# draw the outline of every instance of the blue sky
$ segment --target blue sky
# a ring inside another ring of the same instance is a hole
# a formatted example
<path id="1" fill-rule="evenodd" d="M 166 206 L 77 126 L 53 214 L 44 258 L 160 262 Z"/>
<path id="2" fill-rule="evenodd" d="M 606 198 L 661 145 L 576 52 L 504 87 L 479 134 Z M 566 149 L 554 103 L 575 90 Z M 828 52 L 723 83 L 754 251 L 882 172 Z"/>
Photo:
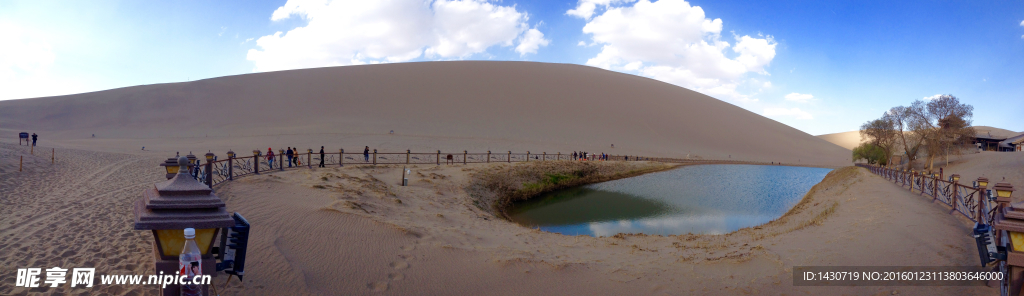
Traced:
<path id="1" fill-rule="evenodd" d="M 674 1 L 585 0 L 575 1 L 452 1 L 442 0 L 336 1 L 64 1 L 0 1 L 0 96 L 3 100 L 85 92 L 137 85 L 182 81 L 274 70 L 367 63 L 442 60 L 515 60 L 583 64 L 649 77 L 693 89 L 815 135 L 854 130 L 863 122 L 878 117 L 888 108 L 939 94 L 952 94 L 975 107 L 974 123 L 1024 132 L 1024 2 L 926 1 Z"/>

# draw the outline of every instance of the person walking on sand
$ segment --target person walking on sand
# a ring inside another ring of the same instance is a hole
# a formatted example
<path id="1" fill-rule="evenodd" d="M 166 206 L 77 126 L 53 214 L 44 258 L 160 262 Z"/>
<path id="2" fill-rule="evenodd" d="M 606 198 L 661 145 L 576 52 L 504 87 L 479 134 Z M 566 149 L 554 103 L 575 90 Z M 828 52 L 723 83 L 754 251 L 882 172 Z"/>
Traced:
<path id="1" fill-rule="evenodd" d="M 367 146 L 365 146 L 364 151 L 364 162 L 369 162 L 368 157 L 369 159 L 369 147 Z"/>
<path id="2" fill-rule="evenodd" d="M 38 138 L 37 134 L 33 133 L 31 137 L 32 137 L 32 145 L 33 147 L 37 145 L 36 144 Z"/>
<path id="3" fill-rule="evenodd" d="M 266 158 L 270 167 L 273 168 L 274 154 L 272 149 L 270 148 L 268 148 L 268 152 Z"/>
<path id="4" fill-rule="evenodd" d="M 294 152 L 291 147 L 288 147 L 286 154 L 288 162 L 289 167 L 292 167 L 294 155 Z"/>
<path id="5" fill-rule="evenodd" d="M 577 155 L 575 151 L 574 151 L 572 155 L 572 159 L 575 160 L 577 159 Z"/>
<path id="6" fill-rule="evenodd" d="M 325 163 L 324 161 L 325 155 L 324 146 L 321 146 L 320 152 L 320 160 L 319 167 L 323 168 L 325 167 Z"/>

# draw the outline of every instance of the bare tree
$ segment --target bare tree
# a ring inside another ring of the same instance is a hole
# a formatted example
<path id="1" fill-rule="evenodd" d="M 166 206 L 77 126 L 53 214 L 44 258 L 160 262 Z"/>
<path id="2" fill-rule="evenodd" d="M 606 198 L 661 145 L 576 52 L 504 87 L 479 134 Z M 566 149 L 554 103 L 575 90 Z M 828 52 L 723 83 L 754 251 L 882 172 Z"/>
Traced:
<path id="1" fill-rule="evenodd" d="M 908 167 L 912 165 L 924 143 L 925 135 L 919 132 L 915 128 L 921 119 L 919 115 L 924 113 L 922 104 L 913 104 L 910 106 L 899 106 L 891 108 L 883 117 L 887 117 L 892 123 L 895 130 L 899 146 L 901 146 L 908 159 Z"/>
<path id="2" fill-rule="evenodd" d="M 934 169 L 934 160 L 936 156 L 944 155 L 948 165 L 948 156 L 951 152 L 960 155 L 963 147 L 975 136 L 976 132 L 972 126 L 973 106 L 961 103 L 954 95 L 942 95 L 926 104 L 919 100 L 914 102 L 914 106 L 920 106 L 915 116 L 917 120 L 914 124 L 914 129 L 919 131 L 925 138 L 929 160 L 929 170 Z"/>

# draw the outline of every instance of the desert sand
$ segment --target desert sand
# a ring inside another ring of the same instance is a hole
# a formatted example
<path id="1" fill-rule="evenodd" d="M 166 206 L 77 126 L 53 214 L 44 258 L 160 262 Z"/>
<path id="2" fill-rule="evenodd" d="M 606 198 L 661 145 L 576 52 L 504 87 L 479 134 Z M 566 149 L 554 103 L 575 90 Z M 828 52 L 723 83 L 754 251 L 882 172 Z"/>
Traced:
<path id="1" fill-rule="evenodd" d="M 230 210 L 242 213 L 255 225 L 245 280 L 223 285 L 224 275 L 215 278 L 222 295 L 494 294 L 649 294 L 658 295 L 833 294 L 990 295 L 995 289 L 981 287 L 792 287 L 791 268 L 806 265 L 975 265 L 970 221 L 949 213 L 946 208 L 857 167 L 836 170 L 806 196 L 789 214 L 769 224 L 722 235 L 647 236 L 626 234 L 612 237 L 564 236 L 526 228 L 501 219 L 473 205 L 473 199 L 465 190 L 474 173 L 511 165 L 505 164 L 417 165 L 408 187 L 397 186 L 400 166 L 347 166 L 343 168 L 300 169 L 243 178 L 216 188 Z M 0 236 L 4 266 L 96 266 L 98 274 L 148 274 L 152 266 L 150 233 L 132 230 L 129 206 L 145 188 L 162 179 L 161 157 L 63 149 L 55 165 L 39 160 L 22 173 L 3 171 L 3 230 Z M 152 286 L 103 286 L 88 291 L 130 296 L 155 293 Z M 22 294 L 25 288 L 12 288 L 13 269 L 0 273 L 0 294 Z M 25 147 L 2 143 L 4 155 L 25 155 Z M 67 288 L 54 291 L 38 288 L 40 292 L 82 292 Z"/>
<path id="2" fill-rule="evenodd" d="M 864 140 L 861 135 L 859 131 L 850 131 L 846 132 L 836 133 L 820 135 L 816 136 L 817 137 L 839 146 L 847 149 L 852 150 L 858 146 Z"/>
<path id="3" fill-rule="evenodd" d="M 0 251 L 0 295 L 32 293 L 146 295 L 157 292 L 153 286 L 99 286 L 90 290 L 65 288 L 27 290 L 13 287 L 16 267 L 97 267 L 97 274 L 148 274 L 152 272 L 151 233 L 132 229 L 131 204 L 165 175 L 159 164 L 176 152 L 201 154 L 209 150 L 223 157 L 228 148 L 244 155 L 253 149 L 293 147 L 362 150 L 363 145 L 387 151 L 497 151 L 570 152 L 574 150 L 620 154 L 788 162 L 797 165 L 848 166 L 849 150 L 707 96 L 652 80 L 576 65 L 503 62 L 438 62 L 326 68 L 232 76 L 191 82 L 140 86 L 79 95 L 0 102 Z M 989 295 L 999 291 L 984 287 L 792 287 L 791 267 L 806 265 L 976 265 L 969 220 L 948 213 L 948 209 L 859 168 L 837 169 L 786 216 L 768 224 L 721 235 L 587 237 L 547 233 L 510 223 L 481 208 L 467 191 L 477 173 L 501 169 L 509 164 L 417 165 L 409 187 L 398 186 L 399 166 L 299 169 L 243 178 L 215 188 L 230 210 L 244 214 L 254 226 L 245 280 L 224 285 L 224 274 L 214 279 L 223 295 L 593 294 L 714 295 L 726 294 Z M 981 155 L 952 164 L 946 174 L 960 167 L 966 179 L 972 172 L 1020 178 L 1020 165 Z M 13 138 L 18 131 L 38 132 L 42 138 L 34 156 Z M 17 157 L 25 156 L 24 172 L 17 172 Z M 56 163 L 50 164 L 49 149 L 56 148 Z"/>
<path id="4" fill-rule="evenodd" d="M 141 149 L 169 152 L 203 149 L 222 154 L 231 148 L 240 153 L 264 146 L 337 149 L 360 150 L 365 146 L 390 151 L 501 151 L 566 152 L 574 150 L 673 157 L 700 156 L 706 158 L 842 165 L 849 163 L 849 151 L 762 116 L 696 92 L 651 79 L 579 65 L 520 62 L 454 61 L 335 67 L 239 75 L 187 82 L 137 86 L 75 95 L 0 102 L 0 133 L 12 136 L 23 130 L 39 133 L 43 140 L 57 140 L 68 148 L 101 147 L 110 151 L 128 152 Z"/>

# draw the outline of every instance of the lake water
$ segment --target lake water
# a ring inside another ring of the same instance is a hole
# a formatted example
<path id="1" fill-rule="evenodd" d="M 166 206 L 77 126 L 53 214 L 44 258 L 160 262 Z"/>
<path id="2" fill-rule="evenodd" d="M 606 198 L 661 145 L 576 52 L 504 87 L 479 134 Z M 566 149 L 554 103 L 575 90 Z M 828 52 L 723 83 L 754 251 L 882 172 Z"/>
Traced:
<path id="1" fill-rule="evenodd" d="M 812 186 L 820 182 L 831 169 L 799 167 L 755 165 L 698 165 L 552 192 L 527 201 L 514 204 L 510 214 L 512 220 L 522 225 L 546 231 L 570 235 L 610 236 L 619 233 L 638 233 L 668 235 L 693 233 L 723 234 L 747 227 L 763 224 L 781 216 L 798 203 Z"/>

